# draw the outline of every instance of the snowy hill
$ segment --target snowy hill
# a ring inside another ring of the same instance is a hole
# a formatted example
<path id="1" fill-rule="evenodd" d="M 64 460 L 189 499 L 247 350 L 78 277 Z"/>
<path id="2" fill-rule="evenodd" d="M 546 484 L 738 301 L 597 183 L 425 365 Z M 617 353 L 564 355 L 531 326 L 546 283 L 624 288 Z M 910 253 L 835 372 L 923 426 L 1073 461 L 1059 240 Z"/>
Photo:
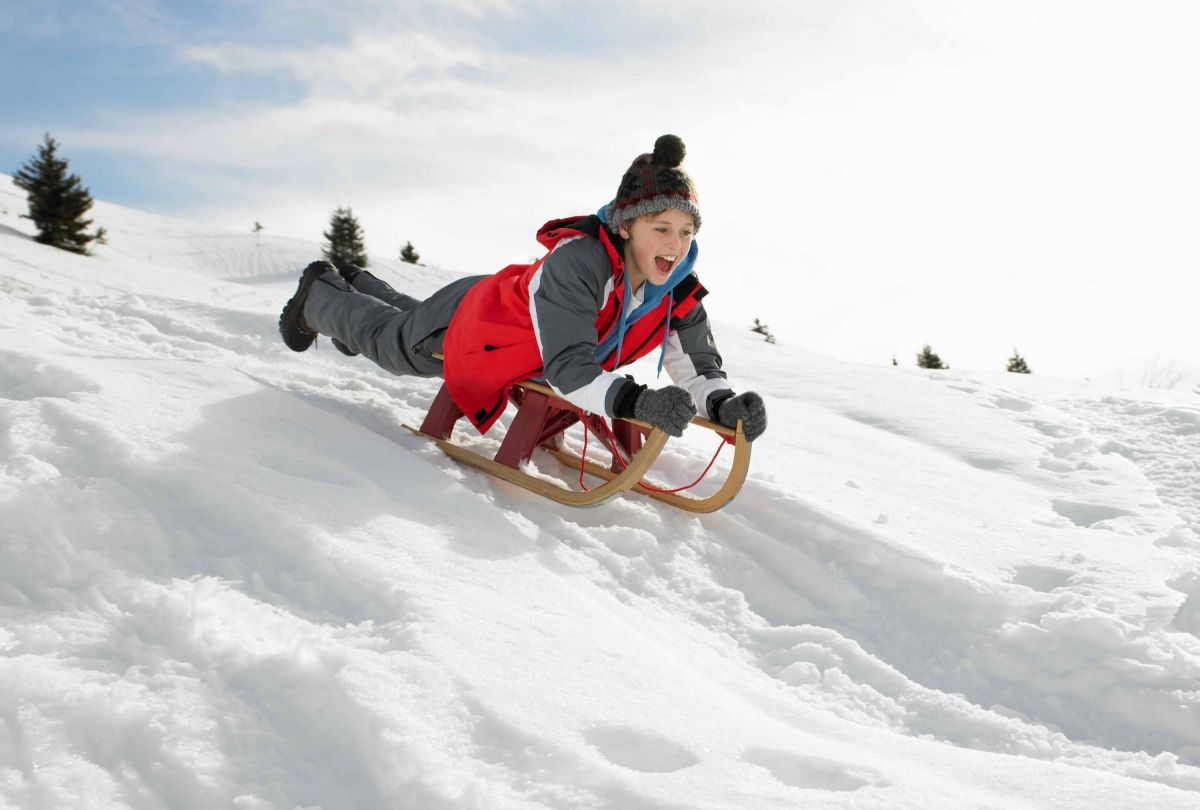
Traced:
<path id="1" fill-rule="evenodd" d="M 622 808 L 1197 808 L 1200 796 L 1200 399 L 1189 393 L 1111 391 L 1038 377 L 856 366 L 762 340 L 721 320 L 719 293 L 710 300 L 715 329 L 734 382 L 765 395 L 772 418 L 741 496 L 719 513 L 697 518 L 633 496 L 585 511 L 562 507 L 459 466 L 403 427 L 420 422 L 437 382 L 396 378 L 328 346 L 296 356 L 279 343 L 275 319 L 316 243 L 225 232 L 97 203 L 110 243 L 82 258 L 33 243 L 20 193 L 2 177 L 0 214 L 0 808 Z M 713 450 L 704 436 L 669 444 L 659 467 L 663 481 L 688 481 Z M 422 296 L 455 274 L 383 260 L 374 269 L 398 288 Z M 566 477 L 556 462 L 541 460 L 540 472 Z"/>

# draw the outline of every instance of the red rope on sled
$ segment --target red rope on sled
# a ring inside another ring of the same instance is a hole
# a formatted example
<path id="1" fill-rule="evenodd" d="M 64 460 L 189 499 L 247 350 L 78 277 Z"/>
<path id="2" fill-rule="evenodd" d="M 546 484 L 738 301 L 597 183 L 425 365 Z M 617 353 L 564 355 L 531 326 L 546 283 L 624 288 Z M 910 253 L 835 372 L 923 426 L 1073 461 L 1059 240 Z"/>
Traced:
<path id="1" fill-rule="evenodd" d="M 663 494 L 672 494 L 691 489 L 700 483 L 709 473 L 727 442 L 724 437 L 721 437 L 717 449 L 707 466 L 697 479 L 691 483 L 683 486 L 671 489 L 658 488 L 639 482 L 635 485 L 647 491 L 651 491 Z M 584 444 L 582 453 L 579 480 L 579 484 L 584 491 L 591 491 L 584 482 L 584 474 L 586 470 L 588 439 L 590 432 L 585 413 L 581 410 L 581 422 L 584 427 Z M 623 468 L 627 466 L 627 462 L 617 450 L 602 439 L 603 445 Z"/>

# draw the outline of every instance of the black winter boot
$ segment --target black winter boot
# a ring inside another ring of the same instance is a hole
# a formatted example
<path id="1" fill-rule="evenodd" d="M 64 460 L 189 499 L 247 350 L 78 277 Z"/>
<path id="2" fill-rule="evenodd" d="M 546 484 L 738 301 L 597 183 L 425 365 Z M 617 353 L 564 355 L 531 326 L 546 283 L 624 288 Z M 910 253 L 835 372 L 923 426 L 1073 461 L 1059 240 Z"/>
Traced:
<path id="1" fill-rule="evenodd" d="M 303 317 L 303 309 L 312 285 L 323 273 L 336 270 L 328 261 L 316 261 L 307 266 L 301 276 L 296 292 L 283 308 L 279 320 L 279 330 L 284 343 L 293 351 L 302 352 L 308 349 L 316 340 L 318 333 L 306 324 Z"/>
<path id="2" fill-rule="evenodd" d="M 338 272 L 345 278 L 347 282 L 352 284 L 355 277 L 362 272 L 362 268 L 352 264 L 345 263 L 337 265 Z"/>

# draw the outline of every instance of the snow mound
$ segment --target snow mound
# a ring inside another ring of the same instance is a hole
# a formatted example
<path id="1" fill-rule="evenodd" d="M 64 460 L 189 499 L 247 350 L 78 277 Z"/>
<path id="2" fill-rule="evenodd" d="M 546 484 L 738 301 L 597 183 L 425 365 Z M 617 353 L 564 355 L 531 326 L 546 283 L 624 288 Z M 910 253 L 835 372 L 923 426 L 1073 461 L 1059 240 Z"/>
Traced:
<path id="1" fill-rule="evenodd" d="M 83 258 L 33 243 L 18 192 L 5 182 L 0 193 L 0 672 L 0 805 L 19 807 L 339 808 L 1196 807 L 1200 780 L 1200 401 L 1184 393 L 1119 391 L 1019 375 L 878 368 L 835 362 L 721 323 L 719 293 L 708 304 L 732 380 L 765 396 L 772 415 L 741 496 L 719 513 L 696 518 L 636 497 L 575 511 L 458 466 L 409 432 L 436 395 L 436 381 L 396 378 L 328 347 L 295 356 L 277 340 L 276 317 L 317 244 L 220 231 L 99 203 L 110 241 Z M 376 273 L 418 297 L 454 278 L 449 271 L 381 261 Z M 688 481 L 713 448 L 694 436 L 667 446 L 658 475 Z M 554 460 L 536 460 L 539 474 L 570 478 Z"/>

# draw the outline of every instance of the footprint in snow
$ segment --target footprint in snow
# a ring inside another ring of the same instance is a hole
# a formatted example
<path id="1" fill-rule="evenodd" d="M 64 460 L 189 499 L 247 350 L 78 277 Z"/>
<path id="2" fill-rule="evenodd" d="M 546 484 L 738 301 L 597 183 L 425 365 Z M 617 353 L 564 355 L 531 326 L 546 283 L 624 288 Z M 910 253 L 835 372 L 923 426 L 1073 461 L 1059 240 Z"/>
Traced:
<path id="1" fill-rule="evenodd" d="M 1078 526 L 1086 528 L 1090 528 L 1103 521 L 1131 515 L 1132 513 L 1128 511 L 1104 505 L 1083 503 L 1061 499 L 1057 499 L 1052 504 L 1054 511 L 1061 516 L 1070 520 Z"/>
<path id="2" fill-rule="evenodd" d="M 587 742 L 597 749 L 610 763 L 634 770 L 653 773 L 668 773 L 684 769 L 698 763 L 700 759 L 686 748 L 662 735 L 626 726 L 597 726 L 584 731 L 583 735 Z"/>
<path id="3" fill-rule="evenodd" d="M 1066 440 L 1056 445 L 1053 449 L 1056 454 L 1085 452 L 1091 448 L 1091 440 L 1082 436 L 1077 428 L 1059 423 L 1037 420 L 1028 420 L 1028 424 L 1032 425 L 1037 431 L 1051 438 Z"/>
<path id="4" fill-rule="evenodd" d="M 1034 405 L 1028 401 L 1014 397 L 1001 396 L 997 396 L 992 399 L 993 404 L 998 408 L 1017 412 L 1026 412 L 1032 409 Z"/>
<path id="5" fill-rule="evenodd" d="M 765 768 L 781 783 L 797 788 L 847 792 L 867 787 L 887 787 L 890 783 L 880 775 L 868 769 L 811 756 L 805 756 L 785 751 L 760 748 L 747 751 L 742 758 L 747 762 Z"/>
<path id="6" fill-rule="evenodd" d="M 1046 594 L 1066 585 L 1072 577 L 1074 572 L 1049 566 L 1033 565 L 1024 565 L 1016 568 L 1011 582 Z"/>
<path id="7" fill-rule="evenodd" d="M 965 462 L 978 469 L 986 471 L 999 470 L 1003 470 L 1010 466 L 1008 462 L 1002 459 L 985 455 L 975 455 L 967 454 L 962 457 Z"/>

